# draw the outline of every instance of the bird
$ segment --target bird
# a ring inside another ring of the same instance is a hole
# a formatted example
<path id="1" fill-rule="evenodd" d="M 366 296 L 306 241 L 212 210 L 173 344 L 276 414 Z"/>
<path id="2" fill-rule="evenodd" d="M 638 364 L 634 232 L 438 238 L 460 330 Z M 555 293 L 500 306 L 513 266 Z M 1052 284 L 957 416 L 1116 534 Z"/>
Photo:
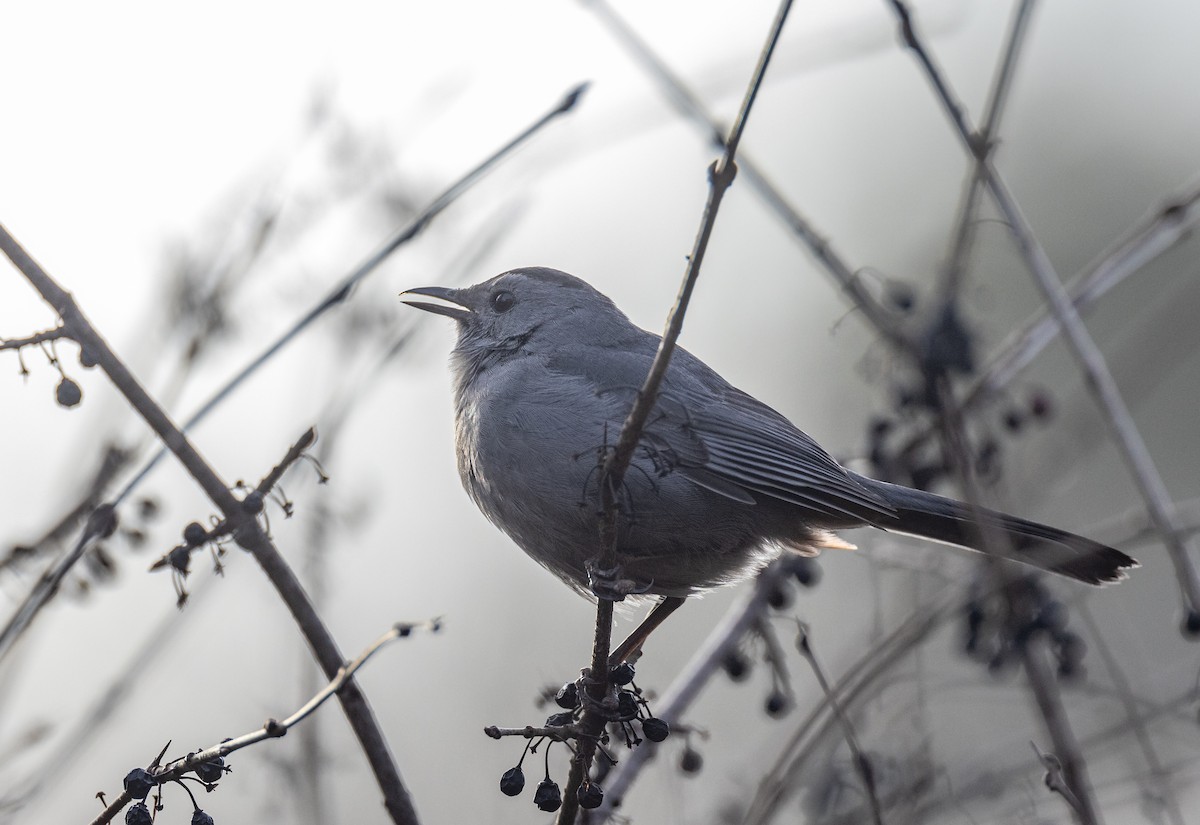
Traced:
<path id="1" fill-rule="evenodd" d="M 1138 562 L 1119 550 L 1057 528 L 858 474 L 842 466 L 812 438 L 776 410 L 735 387 L 683 347 L 676 348 L 617 498 L 616 551 L 619 572 L 598 571 L 601 467 L 658 353 L 660 336 L 635 326 L 613 301 L 579 277 L 547 267 L 515 268 L 467 288 L 419 287 L 401 293 L 405 304 L 455 320 L 458 337 L 451 354 L 457 467 L 464 488 L 484 515 L 531 557 L 578 592 L 618 600 L 628 595 L 661 597 L 645 623 L 614 654 L 614 660 L 633 654 L 656 626 L 689 597 L 751 576 L 782 551 L 813 555 L 826 548 L 854 549 L 836 531 L 866 526 L 920 537 L 1007 559 L 1093 585 L 1122 580 Z"/>

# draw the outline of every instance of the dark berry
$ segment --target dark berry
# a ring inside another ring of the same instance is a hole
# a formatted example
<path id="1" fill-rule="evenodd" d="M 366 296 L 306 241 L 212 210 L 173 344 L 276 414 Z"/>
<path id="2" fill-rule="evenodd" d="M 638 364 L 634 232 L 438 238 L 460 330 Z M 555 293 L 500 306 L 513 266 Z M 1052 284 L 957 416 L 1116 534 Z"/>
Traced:
<path id="1" fill-rule="evenodd" d="M 602 804 L 604 795 L 603 790 L 598 784 L 585 780 L 577 790 L 577 800 L 580 807 L 584 809 L 593 809 L 597 808 Z"/>
<path id="2" fill-rule="evenodd" d="M 902 281 L 892 280 L 887 283 L 886 294 L 888 302 L 896 309 L 904 313 L 910 312 L 915 305 L 916 300 L 913 288 Z"/>
<path id="3" fill-rule="evenodd" d="M 144 802 L 139 802 L 126 810 L 125 817 L 125 825 L 152 825 L 153 818 L 147 806 Z"/>
<path id="4" fill-rule="evenodd" d="M 155 785 L 154 781 L 150 774 L 145 770 L 139 767 L 132 770 L 127 774 L 123 781 L 125 791 L 129 793 L 132 798 L 141 800 L 145 798 Z"/>
<path id="5" fill-rule="evenodd" d="M 779 718 L 786 714 L 789 709 L 790 704 L 786 696 L 781 691 L 775 690 L 768 697 L 764 705 L 766 713 L 773 718 Z"/>
<path id="6" fill-rule="evenodd" d="M 547 777 L 540 782 L 535 791 L 534 802 L 539 809 L 545 812 L 554 812 L 561 806 L 562 802 L 559 786 Z"/>
<path id="7" fill-rule="evenodd" d="M 722 662 L 722 667 L 731 680 L 735 682 L 739 682 L 744 680 L 749 675 L 751 667 L 749 659 L 740 650 L 734 649 L 727 653 Z"/>
<path id="8" fill-rule="evenodd" d="M 508 796 L 516 796 L 521 793 L 525 785 L 525 778 L 521 768 L 519 765 L 506 770 L 500 779 L 500 788 L 503 793 Z"/>
<path id="9" fill-rule="evenodd" d="M 573 709 L 579 705 L 578 689 L 574 682 L 565 684 L 560 688 L 555 697 L 555 701 L 558 706 L 568 710 Z"/>
<path id="10" fill-rule="evenodd" d="M 196 547 L 202 545 L 207 539 L 207 532 L 198 522 L 192 522 L 185 527 L 183 533 L 183 537 L 186 544 L 190 547 Z"/>
<path id="11" fill-rule="evenodd" d="M 642 731 L 647 740 L 658 743 L 663 741 L 670 735 L 670 726 L 666 721 L 655 717 L 650 717 L 642 721 Z"/>
<path id="12" fill-rule="evenodd" d="M 1048 394 L 1039 391 L 1032 394 L 1029 399 L 1029 410 L 1032 416 L 1040 420 L 1046 420 L 1053 414 L 1053 402 Z"/>
<path id="13" fill-rule="evenodd" d="M 1041 626 L 1052 632 L 1059 632 L 1066 626 L 1068 617 L 1067 608 L 1063 602 L 1055 600 L 1048 600 L 1039 609 L 1036 621 Z"/>
<path id="14" fill-rule="evenodd" d="M 703 759 L 701 754 L 688 745 L 683 751 L 680 758 L 680 768 L 684 773 L 693 774 L 698 773 L 701 769 L 703 765 Z"/>
<path id="15" fill-rule="evenodd" d="M 635 676 L 635 670 L 633 665 L 627 662 L 623 662 L 611 670 L 610 675 L 610 681 L 614 684 L 620 686 L 627 685 L 632 682 Z"/>
<path id="16" fill-rule="evenodd" d="M 776 583 L 767 594 L 767 602 L 771 607 L 772 610 L 787 610 L 792 604 L 792 591 L 786 582 L 781 581 Z"/>
<path id="17" fill-rule="evenodd" d="M 191 825 L 214 825 L 214 821 L 212 817 L 202 810 L 198 808 L 194 810 L 191 821 Z"/>
<path id="18" fill-rule="evenodd" d="M 912 486 L 921 490 L 927 490 L 946 475 L 946 469 L 944 465 L 940 463 L 935 463 L 913 468 L 910 472 L 910 481 Z"/>
<path id="19" fill-rule="evenodd" d="M 257 490 L 254 490 L 246 495 L 242 502 L 242 506 L 245 511 L 254 514 L 261 513 L 264 508 L 265 501 L 262 493 Z"/>
<path id="20" fill-rule="evenodd" d="M 224 764 L 223 758 L 218 757 L 214 759 L 203 763 L 195 767 L 195 772 L 198 778 L 207 784 L 212 784 L 218 782 L 223 776 L 224 772 L 223 768 Z"/>
<path id="21" fill-rule="evenodd" d="M 1186 638 L 1195 638 L 1200 636 L 1200 611 L 1194 610 L 1190 610 L 1186 616 L 1183 625 L 1183 632 Z"/>
<path id="22" fill-rule="evenodd" d="M 800 557 L 795 560 L 794 573 L 798 582 L 803 586 L 808 588 L 815 587 L 820 581 L 822 574 L 819 564 L 815 559 L 807 557 Z"/>
<path id="23" fill-rule="evenodd" d="M 138 509 L 140 518 L 144 520 L 153 520 L 159 515 L 160 509 L 160 504 L 156 499 L 149 497 L 144 497 L 138 501 Z"/>
<path id="24" fill-rule="evenodd" d="M 638 714 L 638 705 L 632 693 L 622 691 L 618 696 L 618 713 L 621 719 L 632 719 Z"/>
<path id="25" fill-rule="evenodd" d="M 172 568 L 184 576 L 188 575 L 190 566 L 190 551 L 188 547 L 184 546 L 179 546 L 172 549 L 168 554 L 168 562 Z"/>
<path id="26" fill-rule="evenodd" d="M 56 389 L 56 400 L 59 405 L 68 408 L 75 407 L 81 402 L 82 394 L 81 390 L 78 384 L 71 379 L 64 376 L 60 381 Z"/>
<path id="27" fill-rule="evenodd" d="M 981 627 L 985 619 L 985 613 L 981 604 L 976 601 L 971 601 L 967 607 L 966 611 L 968 628 L 970 632 L 977 632 Z"/>
<path id="28" fill-rule="evenodd" d="M 569 711 L 563 711 L 552 715 L 548 717 L 545 723 L 546 727 L 561 727 L 572 723 L 574 718 L 573 712 Z"/>
<path id="29" fill-rule="evenodd" d="M 87 347 L 81 345 L 79 356 L 79 361 L 82 367 L 90 369 L 94 367 L 99 363 L 95 353 Z"/>
<path id="30" fill-rule="evenodd" d="M 1011 432 L 1016 433 L 1020 431 L 1024 423 L 1024 418 L 1020 411 L 1014 408 L 1011 408 L 1004 413 L 1002 420 L 1004 427 Z"/>
<path id="31" fill-rule="evenodd" d="M 1062 661 L 1067 661 L 1077 664 L 1081 662 L 1086 652 L 1086 645 L 1081 637 L 1069 632 L 1064 632 L 1058 635 L 1057 641 L 1059 646 L 1059 656 Z"/>

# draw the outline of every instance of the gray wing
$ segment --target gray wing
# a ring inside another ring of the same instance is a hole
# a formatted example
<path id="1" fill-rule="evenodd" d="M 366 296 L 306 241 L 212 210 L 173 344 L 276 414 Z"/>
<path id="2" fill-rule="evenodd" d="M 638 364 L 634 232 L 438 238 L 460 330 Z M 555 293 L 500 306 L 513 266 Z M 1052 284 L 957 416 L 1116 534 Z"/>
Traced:
<path id="1" fill-rule="evenodd" d="M 657 473 L 677 472 L 695 483 L 728 498 L 752 505 L 764 496 L 798 505 L 842 524 L 861 523 L 895 515 L 891 505 L 856 480 L 807 435 L 773 409 L 729 384 L 700 360 L 681 348 L 675 352 L 657 405 L 648 422 L 641 446 Z M 618 348 L 579 347 L 549 355 L 547 368 L 587 379 L 596 387 L 597 394 L 617 396 L 630 405 L 650 368 L 658 338 L 644 332 L 645 338 Z"/>

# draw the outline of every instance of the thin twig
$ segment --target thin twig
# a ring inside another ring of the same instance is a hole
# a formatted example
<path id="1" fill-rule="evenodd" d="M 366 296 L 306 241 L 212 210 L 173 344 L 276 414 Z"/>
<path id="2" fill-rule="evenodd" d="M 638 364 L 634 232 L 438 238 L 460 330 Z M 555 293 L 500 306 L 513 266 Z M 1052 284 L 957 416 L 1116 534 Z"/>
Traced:
<path id="1" fill-rule="evenodd" d="M 26 347 L 67 337 L 65 329 L 61 325 L 54 328 L 33 334 L 23 338 L 11 339 L 0 338 L 0 351 L 12 349 L 18 350 Z"/>
<path id="2" fill-rule="evenodd" d="M 258 523 L 256 515 L 247 509 L 152 398 L 94 328 L 68 292 L 58 285 L 0 224 L 0 247 L 41 295 L 57 311 L 72 338 L 89 351 L 120 392 L 175 455 L 231 525 L 234 538 L 255 557 L 288 608 L 328 679 L 336 676 L 344 661 L 338 646 L 290 567 Z M 391 818 L 397 823 L 417 823 L 415 810 L 369 704 L 355 682 L 350 680 L 339 694 L 342 706 L 375 775 Z"/>
<path id="3" fill-rule="evenodd" d="M 346 687 L 356 672 L 379 650 L 390 642 L 407 637 L 417 628 L 437 633 L 440 629 L 440 619 L 417 623 L 398 623 L 371 643 L 355 659 L 339 669 L 336 675 L 301 707 L 283 720 L 270 719 L 260 728 L 237 737 L 226 739 L 219 743 L 148 771 L 154 784 L 161 785 L 178 779 L 202 765 L 268 739 L 279 738 L 316 711 L 325 701 Z M 92 821 L 91 825 L 106 825 L 132 800 L 127 791 L 123 792 L 106 807 L 105 811 Z"/>
<path id="4" fill-rule="evenodd" d="M 784 196 L 750 156 L 743 154 L 738 157 L 738 172 L 751 188 L 828 273 L 880 335 L 903 350 L 911 350 L 914 344 L 904 333 L 893 314 L 865 287 L 863 279 L 840 257 L 827 240 Z M 605 0 L 582 0 L 609 28 L 618 41 L 645 70 L 667 99 L 683 117 L 695 124 L 717 148 L 724 148 L 724 132 L 722 127 L 701 101 L 677 75 Z"/>
<path id="5" fill-rule="evenodd" d="M 971 126 L 967 116 L 916 34 L 907 8 L 901 0 L 887 0 L 899 18 L 905 42 L 917 57 L 968 151 L 978 161 L 992 196 L 1009 227 L 1028 266 L 1063 331 L 1070 349 L 1084 375 L 1085 383 L 1110 427 L 1114 438 L 1172 559 L 1187 611 L 1200 614 L 1200 578 L 1174 523 L 1170 494 L 1117 386 L 1101 351 L 1088 332 L 1046 252 L 1037 239 L 1014 198 Z"/>
<path id="6" fill-rule="evenodd" d="M 666 327 L 648 374 L 623 424 L 615 447 L 606 457 L 601 472 L 601 514 L 599 530 L 600 548 L 596 569 L 611 570 L 618 566 L 617 523 L 619 512 L 619 490 L 652 409 L 682 328 L 685 313 L 707 249 L 721 201 L 736 175 L 735 157 L 752 107 L 791 6 L 791 0 L 783 0 L 780 4 L 721 156 L 709 169 L 709 191 L 700 225 L 677 298 L 668 316 Z M 605 701 L 610 689 L 608 666 L 611 643 L 613 601 L 602 597 L 597 599 L 597 616 L 588 689 L 597 705 Z M 571 765 L 565 801 L 556 821 L 560 825 L 573 825 L 579 809 L 575 791 L 587 775 L 595 750 L 595 741 L 583 737 Z M 584 730 L 599 733 L 606 721 L 598 710 L 588 708 L 580 722 Z"/>
<path id="7" fill-rule="evenodd" d="M 962 603 L 958 585 L 948 585 L 905 619 L 895 630 L 868 649 L 843 675 L 833 691 L 840 699 L 843 707 L 849 709 L 859 702 L 869 687 L 879 685 L 881 677 L 899 662 L 903 656 L 921 644 L 948 619 L 960 614 Z M 742 820 L 745 825 L 759 825 L 772 821 L 789 793 L 797 790 L 810 758 L 817 752 L 815 743 L 837 731 L 837 722 L 827 698 L 823 697 L 808 714 L 782 749 L 774 765 L 764 773 Z"/>
<path id="8" fill-rule="evenodd" d="M 875 825 L 883 825 L 882 812 L 877 793 L 873 767 L 868 758 L 859 745 L 853 726 L 831 687 L 811 648 L 807 628 L 801 624 L 797 641 L 797 648 L 809 663 L 828 703 L 840 725 L 856 769 L 862 779 Z"/>
<path id="9" fill-rule="evenodd" d="M 1169 774 L 1159 756 L 1136 702 L 1131 684 L 1109 646 L 1086 601 L 1082 599 L 1075 608 L 1091 636 L 1092 642 L 1104 663 L 1115 690 L 1120 699 L 1134 736 L 1138 743 L 1149 770 L 1155 796 L 1173 825 L 1186 825 L 1178 799 L 1170 787 Z"/>
<path id="10" fill-rule="evenodd" d="M 1013 16 L 1000 64 L 997 68 L 985 110 L 980 140 L 991 152 L 1015 73 L 1019 51 L 1027 31 L 1035 0 L 1021 0 Z M 945 268 L 941 292 L 945 300 L 956 300 L 966 267 L 966 258 L 974 239 L 977 212 L 984 181 L 984 174 L 975 161 L 959 212 L 949 259 Z"/>

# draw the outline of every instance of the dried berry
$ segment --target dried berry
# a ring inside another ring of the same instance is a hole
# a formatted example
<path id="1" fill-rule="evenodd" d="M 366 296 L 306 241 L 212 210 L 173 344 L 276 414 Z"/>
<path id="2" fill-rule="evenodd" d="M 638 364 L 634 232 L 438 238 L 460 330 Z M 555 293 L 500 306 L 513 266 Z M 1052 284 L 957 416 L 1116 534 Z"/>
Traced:
<path id="1" fill-rule="evenodd" d="M 207 784 L 212 784 L 218 782 L 223 776 L 224 772 L 223 767 L 225 762 L 221 756 L 215 759 L 202 763 L 195 768 L 195 772 L 198 778 Z"/>
<path id="2" fill-rule="evenodd" d="M 125 817 L 125 825 L 152 825 L 153 818 L 147 806 L 144 802 L 139 802 L 126 810 Z"/>
<path id="3" fill-rule="evenodd" d="M 808 588 L 815 587 L 820 581 L 822 574 L 819 564 L 815 559 L 806 557 L 800 557 L 795 560 L 794 569 L 794 573 L 798 582 L 803 586 Z"/>
<path id="4" fill-rule="evenodd" d="M 1193 637 L 1200 636 L 1200 611 L 1192 610 L 1188 612 L 1183 624 L 1183 632 L 1186 637 Z"/>
<path id="5" fill-rule="evenodd" d="M 741 682 L 750 674 L 751 666 L 749 659 L 740 650 L 734 649 L 728 652 L 722 661 L 722 667 L 730 679 L 735 682 Z"/>
<path id="6" fill-rule="evenodd" d="M 572 723 L 574 719 L 574 714 L 570 711 L 563 711 L 552 715 L 548 717 L 545 723 L 545 727 L 561 727 Z"/>
<path id="7" fill-rule="evenodd" d="M 188 576 L 190 565 L 190 551 L 188 547 L 184 546 L 179 546 L 172 549 L 168 554 L 168 562 L 173 569 L 184 576 Z"/>
<path id="8" fill-rule="evenodd" d="M 579 705 L 580 701 L 576 684 L 574 682 L 565 684 L 560 688 L 555 697 L 556 704 L 560 707 L 569 710 L 573 709 Z"/>
<path id="9" fill-rule="evenodd" d="M 127 774 L 123 781 L 124 788 L 131 798 L 140 800 L 145 798 L 155 785 L 153 778 L 147 771 L 139 767 L 132 770 Z"/>
<path id="10" fill-rule="evenodd" d="M 212 817 L 202 810 L 198 808 L 194 810 L 190 825 L 214 825 L 214 821 Z"/>
<path id="11" fill-rule="evenodd" d="M 1024 418 L 1020 411 L 1012 407 L 1004 413 L 1002 420 L 1005 428 L 1011 432 L 1016 433 L 1020 431 L 1024 423 Z"/>
<path id="12" fill-rule="evenodd" d="M 516 796 L 521 793 L 525 785 L 525 778 L 521 767 L 518 765 L 507 770 L 502 776 L 500 782 L 500 788 L 503 793 L 508 796 Z"/>
<path id="13" fill-rule="evenodd" d="M 630 684 L 633 680 L 635 676 L 635 670 L 633 665 L 627 662 L 623 662 L 611 670 L 610 675 L 610 680 L 614 685 L 622 686 Z"/>
<path id="14" fill-rule="evenodd" d="M 242 502 L 242 506 L 245 511 L 252 514 L 257 514 L 263 512 L 265 501 L 263 494 L 256 489 L 246 495 Z"/>
<path id="15" fill-rule="evenodd" d="M 774 718 L 778 718 L 786 714 L 790 708 L 790 704 L 786 695 L 778 690 L 774 690 L 768 697 L 764 705 L 765 710 L 768 715 Z"/>
<path id="16" fill-rule="evenodd" d="M 1041 420 L 1047 420 L 1053 413 L 1053 402 L 1048 394 L 1039 391 L 1032 394 L 1029 399 L 1029 410 L 1031 415 L 1035 418 Z"/>
<path id="17" fill-rule="evenodd" d="M 82 397 L 82 393 L 78 384 L 71 379 L 64 376 L 60 381 L 56 389 L 56 400 L 59 405 L 68 408 L 76 407 L 81 401 Z"/>
<path id="18" fill-rule="evenodd" d="M 603 790 L 598 784 L 585 780 L 577 790 L 576 795 L 579 806 L 584 809 L 593 809 L 597 808 L 602 804 L 604 795 Z"/>
<path id="19" fill-rule="evenodd" d="M 196 547 L 202 545 L 207 539 L 207 532 L 198 522 L 192 522 L 185 527 L 183 533 L 183 538 L 188 547 Z"/>
<path id="20" fill-rule="evenodd" d="M 886 287 L 886 296 L 889 303 L 896 309 L 904 313 L 910 312 L 916 304 L 916 296 L 911 286 L 903 281 L 895 280 L 889 280 Z"/>
<path id="21" fill-rule="evenodd" d="M 791 606 L 792 600 L 792 591 L 785 581 L 779 581 L 769 592 L 767 596 L 767 603 L 772 609 L 779 610 L 784 610 Z"/>
<path id="22" fill-rule="evenodd" d="M 692 747 L 688 746 L 683 751 L 680 758 L 680 768 L 684 773 L 693 774 L 697 773 L 701 770 L 703 763 L 702 755 Z"/>
<path id="23" fill-rule="evenodd" d="M 558 785 L 548 778 L 540 782 L 535 791 L 534 802 L 539 809 L 545 812 L 554 812 L 562 805 L 561 793 Z"/>
<path id="24" fill-rule="evenodd" d="M 642 730 L 645 738 L 653 742 L 662 742 L 670 735 L 670 726 L 666 721 L 655 717 L 650 717 L 642 721 Z"/>
<path id="25" fill-rule="evenodd" d="M 632 719 L 638 714 L 638 704 L 632 693 L 624 691 L 618 694 L 618 713 L 621 719 Z"/>

